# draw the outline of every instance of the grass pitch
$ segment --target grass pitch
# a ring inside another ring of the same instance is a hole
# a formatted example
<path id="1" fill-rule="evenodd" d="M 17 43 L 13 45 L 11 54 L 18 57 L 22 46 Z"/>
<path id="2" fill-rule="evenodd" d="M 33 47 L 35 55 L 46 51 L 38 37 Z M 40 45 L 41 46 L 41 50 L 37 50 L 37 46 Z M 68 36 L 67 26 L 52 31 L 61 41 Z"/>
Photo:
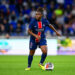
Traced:
<path id="1" fill-rule="evenodd" d="M 0 75 L 75 75 L 75 56 L 49 56 L 47 57 L 45 63 L 44 61 L 44 65 L 46 62 L 50 62 L 54 63 L 54 70 L 52 71 L 44 71 L 39 68 L 38 64 L 40 60 L 40 56 L 34 56 L 34 58 L 31 69 L 30 71 L 26 71 L 24 70 L 27 66 L 27 58 L 29 57 L 25 56 L 12 56 L 6 55 L 2 56 L 1 54 L 0 59 Z"/>

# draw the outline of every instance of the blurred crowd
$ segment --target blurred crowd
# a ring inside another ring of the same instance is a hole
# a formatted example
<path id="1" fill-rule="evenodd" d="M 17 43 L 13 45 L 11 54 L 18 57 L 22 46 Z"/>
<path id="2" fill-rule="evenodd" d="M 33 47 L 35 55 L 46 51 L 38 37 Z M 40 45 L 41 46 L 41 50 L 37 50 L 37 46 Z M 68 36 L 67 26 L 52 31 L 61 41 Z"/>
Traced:
<path id="1" fill-rule="evenodd" d="M 43 17 L 48 19 L 51 24 L 55 27 L 60 34 L 64 36 L 64 35 L 68 35 L 73 36 L 75 35 L 75 0 L 0 0 L 0 35 L 3 35 L 8 34 L 12 36 L 16 36 L 18 35 L 23 36 L 27 36 L 28 34 L 28 32 L 27 32 L 29 24 L 32 18 L 36 17 L 35 16 L 36 9 L 40 6 L 44 8 L 43 15 Z M 49 32 L 52 36 L 56 35 L 55 32 L 47 27 L 45 32 L 47 33 Z"/>

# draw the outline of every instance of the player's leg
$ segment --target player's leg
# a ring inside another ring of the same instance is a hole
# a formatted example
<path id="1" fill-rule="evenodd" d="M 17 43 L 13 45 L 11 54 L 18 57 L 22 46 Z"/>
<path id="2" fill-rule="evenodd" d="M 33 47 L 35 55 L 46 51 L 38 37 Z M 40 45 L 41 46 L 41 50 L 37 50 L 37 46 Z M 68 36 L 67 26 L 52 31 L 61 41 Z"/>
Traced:
<path id="1" fill-rule="evenodd" d="M 39 65 L 43 71 L 44 69 L 45 71 L 45 68 L 43 64 L 44 60 L 45 61 L 47 54 L 47 46 L 45 45 L 41 45 L 43 46 L 40 46 L 42 52 L 41 59 Z"/>
<path id="2" fill-rule="evenodd" d="M 30 50 L 28 58 L 28 68 L 24 69 L 26 70 L 30 70 L 31 64 L 32 64 L 33 56 L 37 47 L 36 43 L 35 42 L 31 40 L 29 46 Z"/>
<path id="3" fill-rule="evenodd" d="M 30 50 L 28 58 L 28 67 L 31 67 L 32 59 L 33 61 L 33 56 L 35 52 L 35 50 Z"/>
<path id="4" fill-rule="evenodd" d="M 32 59 L 33 61 L 33 56 L 37 47 L 37 45 L 35 41 L 36 40 L 30 40 L 30 42 L 29 46 L 30 50 L 28 58 L 28 67 L 31 67 Z"/>
<path id="5" fill-rule="evenodd" d="M 41 57 L 40 64 L 43 64 L 44 60 L 45 61 L 47 54 L 47 46 L 45 45 L 41 45 L 43 46 L 40 46 L 42 53 Z"/>
<path id="6" fill-rule="evenodd" d="M 35 52 L 35 50 L 30 50 L 28 58 L 28 67 L 24 70 L 30 70 L 31 65 L 33 58 L 33 56 Z"/>

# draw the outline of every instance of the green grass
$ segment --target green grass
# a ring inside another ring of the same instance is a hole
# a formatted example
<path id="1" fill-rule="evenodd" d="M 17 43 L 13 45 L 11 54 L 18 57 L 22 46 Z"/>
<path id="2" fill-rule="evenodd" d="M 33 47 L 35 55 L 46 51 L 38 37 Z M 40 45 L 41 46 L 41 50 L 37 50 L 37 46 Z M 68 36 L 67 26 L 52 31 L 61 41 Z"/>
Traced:
<path id="1" fill-rule="evenodd" d="M 38 64 L 40 60 L 40 56 L 34 56 L 34 61 L 33 59 L 32 67 L 30 71 L 26 71 L 24 70 L 27 66 L 27 58 L 29 57 L 25 56 L 0 56 L 0 75 L 75 75 L 75 56 L 48 56 L 44 64 L 47 62 L 51 62 L 54 63 L 54 70 L 52 71 L 44 71 L 39 68 Z"/>

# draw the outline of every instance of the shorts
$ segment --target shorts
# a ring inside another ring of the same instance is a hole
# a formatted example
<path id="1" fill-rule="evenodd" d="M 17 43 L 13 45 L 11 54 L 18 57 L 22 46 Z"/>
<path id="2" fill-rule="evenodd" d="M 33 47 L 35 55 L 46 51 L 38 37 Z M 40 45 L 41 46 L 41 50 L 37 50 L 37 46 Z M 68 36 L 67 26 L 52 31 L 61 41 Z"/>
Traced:
<path id="1" fill-rule="evenodd" d="M 37 43 L 37 42 L 34 41 L 36 40 L 30 39 L 29 48 L 30 50 L 34 50 L 38 48 L 36 47 L 39 46 L 39 47 L 43 45 L 47 45 L 47 43 L 46 39 L 41 39 L 40 42 Z"/>

